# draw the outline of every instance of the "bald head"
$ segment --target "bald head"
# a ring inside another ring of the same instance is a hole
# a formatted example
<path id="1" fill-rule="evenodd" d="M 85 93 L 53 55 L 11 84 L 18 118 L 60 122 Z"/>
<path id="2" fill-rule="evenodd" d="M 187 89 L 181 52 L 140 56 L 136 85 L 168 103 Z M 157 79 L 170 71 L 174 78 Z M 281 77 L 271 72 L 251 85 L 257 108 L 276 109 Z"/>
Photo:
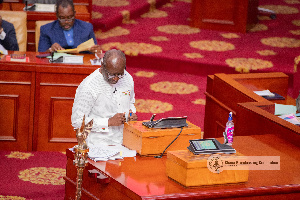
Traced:
<path id="1" fill-rule="evenodd" d="M 126 58 L 124 53 L 120 50 L 119 50 L 114 49 L 107 51 L 104 56 L 103 58 L 103 62 L 105 66 L 108 62 L 114 62 L 112 63 L 116 64 L 116 62 L 121 62 L 126 63 Z"/>
<path id="2" fill-rule="evenodd" d="M 126 59 L 125 55 L 122 51 L 114 49 L 113 49 L 106 52 L 103 58 L 103 62 L 101 68 L 101 72 L 107 82 L 113 84 L 117 83 L 120 78 L 117 76 L 125 74 L 124 73 L 124 72 L 126 64 Z"/>

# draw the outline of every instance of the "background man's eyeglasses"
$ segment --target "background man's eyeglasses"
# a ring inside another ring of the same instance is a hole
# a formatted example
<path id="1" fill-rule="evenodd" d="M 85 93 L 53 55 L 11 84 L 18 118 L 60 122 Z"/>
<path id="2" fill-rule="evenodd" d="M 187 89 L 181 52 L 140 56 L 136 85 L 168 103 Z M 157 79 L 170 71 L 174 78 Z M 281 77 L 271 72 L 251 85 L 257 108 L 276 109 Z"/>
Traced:
<path id="1" fill-rule="evenodd" d="M 75 19 L 74 15 L 73 17 L 64 19 L 58 18 L 59 21 L 63 23 L 67 22 L 71 22 Z"/>

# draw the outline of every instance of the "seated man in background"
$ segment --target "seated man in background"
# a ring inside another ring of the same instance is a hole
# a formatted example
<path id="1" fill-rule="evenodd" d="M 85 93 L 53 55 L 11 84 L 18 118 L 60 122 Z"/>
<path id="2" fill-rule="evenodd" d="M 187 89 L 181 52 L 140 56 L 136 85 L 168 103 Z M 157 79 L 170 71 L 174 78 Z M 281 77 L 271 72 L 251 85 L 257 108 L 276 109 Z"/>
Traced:
<path id="1" fill-rule="evenodd" d="M 6 50 L 19 51 L 19 48 L 16 36 L 15 28 L 14 28 L 13 24 L 10 23 L 2 19 L 1 15 L 0 17 L 0 50 Z"/>
<path id="2" fill-rule="evenodd" d="M 113 49 L 106 52 L 103 58 L 103 62 L 100 69 L 95 70 L 92 74 L 85 78 L 77 88 L 71 116 L 72 126 L 76 129 L 81 127 L 83 116 L 85 116 L 85 124 L 93 120 L 93 127 L 87 139 L 87 143 L 89 147 L 97 145 L 113 145 L 122 144 L 123 140 L 123 132 L 124 124 L 126 121 L 136 121 L 137 119 L 136 110 L 134 105 L 135 101 L 134 84 L 132 76 L 125 70 L 126 63 L 126 59 L 125 55 L 122 51 Z"/>
<path id="3" fill-rule="evenodd" d="M 57 0 L 56 7 L 56 12 L 57 20 L 48 24 L 41 26 L 40 32 L 40 36 L 38 48 L 38 52 L 53 52 L 58 50 L 71 49 L 75 48 L 82 43 L 92 38 L 93 38 L 95 43 L 97 43 L 94 32 L 93 33 L 93 28 L 92 24 L 76 19 L 75 17 L 76 11 L 75 13 L 74 5 L 72 0 Z M 100 46 L 96 44 L 88 50 L 93 53 L 100 52 Z"/>

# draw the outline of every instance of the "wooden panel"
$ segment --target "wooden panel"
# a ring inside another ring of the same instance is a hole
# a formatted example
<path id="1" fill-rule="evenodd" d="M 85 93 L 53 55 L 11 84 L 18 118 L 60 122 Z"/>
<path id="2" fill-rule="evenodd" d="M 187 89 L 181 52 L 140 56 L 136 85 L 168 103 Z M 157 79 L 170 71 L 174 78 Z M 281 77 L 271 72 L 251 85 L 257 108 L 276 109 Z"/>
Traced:
<path id="1" fill-rule="evenodd" d="M 236 3 L 234 2 L 237 0 L 212 0 L 208 1 L 203 1 L 203 8 L 202 6 L 203 13 L 202 22 L 205 23 L 227 24 L 234 25 L 235 13 L 235 7 Z"/>
<path id="2" fill-rule="evenodd" d="M 4 3 L 0 4 L 0 10 L 11 10 L 11 7 L 9 3 Z"/>
<path id="3" fill-rule="evenodd" d="M 204 122 L 204 138 L 213 138 L 222 137 L 225 130 L 225 126 L 228 119 L 228 116 L 229 112 L 233 112 L 233 119 L 235 122 L 235 111 L 231 108 L 225 105 L 220 101 L 212 96 L 211 94 L 207 93 L 205 93 L 206 97 L 205 113 Z"/>
<path id="4" fill-rule="evenodd" d="M 37 151 L 45 151 L 50 150 L 54 148 L 59 151 L 63 151 L 67 148 L 71 148 L 77 143 L 75 131 L 73 129 L 71 125 L 71 115 L 73 103 L 72 99 L 75 97 L 77 86 L 63 85 L 57 86 L 47 85 L 43 84 L 40 88 L 40 95 L 38 109 L 39 114 L 38 119 L 38 130 L 37 143 Z M 57 120 L 58 120 L 63 120 L 59 124 Z M 63 103 L 62 99 L 65 99 Z M 59 111 L 57 110 L 63 108 Z M 58 117 L 59 119 L 54 119 Z"/>
<path id="5" fill-rule="evenodd" d="M 229 75 L 223 74 L 217 74 L 210 78 L 207 86 L 206 99 L 204 127 L 204 138 L 215 137 L 221 137 L 222 133 L 225 129 L 221 130 L 223 125 L 224 127 L 227 121 L 229 112 L 233 112 L 233 119 L 235 122 L 237 115 L 238 103 L 255 102 L 260 102 L 259 108 L 273 114 L 274 114 L 275 108 L 275 103 L 288 104 L 295 105 L 295 100 L 287 96 L 288 80 L 288 76 L 283 73 L 257 73 L 253 74 L 233 74 Z M 268 89 L 272 92 L 280 94 L 286 98 L 286 100 L 271 100 L 269 101 L 264 98 L 257 95 L 252 91 L 257 90 L 265 90 Z M 242 129 L 239 131 L 235 131 L 235 135 L 243 135 Z M 247 120 L 248 116 L 244 119 Z"/>
<path id="6" fill-rule="evenodd" d="M 245 33 L 247 29 L 250 29 L 254 24 L 258 22 L 257 16 L 258 12 L 257 8 L 258 6 L 258 0 L 193 0 L 191 8 L 191 26 L 200 28 L 224 31 L 241 32 Z"/>
<path id="7" fill-rule="evenodd" d="M 37 77 L 38 83 L 36 89 L 37 98 L 36 100 L 37 118 L 38 116 L 37 127 L 37 134 L 34 139 L 37 140 L 36 146 L 36 150 L 41 151 L 49 151 L 52 149 L 63 151 L 67 148 L 73 147 L 77 142 L 76 135 L 74 130 L 71 124 L 71 120 L 72 108 L 75 95 L 77 87 L 80 83 L 87 75 L 79 74 L 77 75 L 73 74 L 39 73 Z"/>
<path id="8" fill-rule="evenodd" d="M 74 129 L 71 125 L 70 127 L 70 121 L 72 113 L 72 109 L 69 109 L 73 107 L 74 98 L 64 98 L 52 97 L 50 101 L 50 124 L 50 128 L 49 141 L 52 142 L 76 142 Z"/>
<path id="9" fill-rule="evenodd" d="M 28 142 L 31 129 L 32 126 L 30 118 L 32 114 L 31 109 L 31 82 L 16 83 L 12 82 L 11 83 L 7 82 L 3 83 L 3 81 L 0 85 L 0 104 L 1 106 L 0 111 L 1 115 L 0 122 L 1 126 L 0 131 L 0 150 L 20 150 L 27 151 L 30 146 L 28 146 Z"/>
<path id="10" fill-rule="evenodd" d="M 0 130 L 0 141 L 16 141 L 16 133 L 18 109 L 18 101 L 19 99 L 17 95 L 0 95 L 0 106 L 1 104 L 0 111 L 1 115 L 0 116 L 0 125 L 1 123 Z"/>
<path id="11" fill-rule="evenodd" d="M 260 108 L 263 103 L 259 102 L 244 103 L 238 104 L 237 115 L 237 122 L 235 128 L 236 133 L 239 133 L 239 135 L 250 135 L 273 134 L 283 138 L 283 139 L 288 140 L 295 145 L 299 147 L 300 141 L 300 127 L 292 124 Z"/>

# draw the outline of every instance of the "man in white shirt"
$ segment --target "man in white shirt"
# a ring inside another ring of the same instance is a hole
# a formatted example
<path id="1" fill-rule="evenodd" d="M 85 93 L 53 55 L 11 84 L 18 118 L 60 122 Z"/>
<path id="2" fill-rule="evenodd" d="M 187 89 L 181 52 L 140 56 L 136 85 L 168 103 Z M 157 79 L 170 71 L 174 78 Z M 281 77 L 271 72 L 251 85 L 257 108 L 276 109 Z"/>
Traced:
<path id="1" fill-rule="evenodd" d="M 122 144 L 123 140 L 123 128 L 126 121 L 137 121 L 136 109 L 134 105 L 135 101 L 134 84 L 132 76 L 125 70 L 126 64 L 126 59 L 125 55 L 122 51 L 113 49 L 106 52 L 104 56 L 101 68 L 96 70 L 81 82 L 81 83 L 77 89 L 73 106 L 71 119 L 73 128 L 77 130 L 81 126 L 83 117 L 85 114 L 85 122 L 87 123 L 93 120 L 93 127 L 87 139 L 88 146 L 103 144 L 104 145 L 111 145 Z"/>
<path id="2" fill-rule="evenodd" d="M 13 24 L 10 23 L 2 19 L 1 14 L 0 17 L 0 48 L 2 51 L 4 50 L 19 51 L 19 47 L 17 41 L 15 29 L 13 25 Z"/>

